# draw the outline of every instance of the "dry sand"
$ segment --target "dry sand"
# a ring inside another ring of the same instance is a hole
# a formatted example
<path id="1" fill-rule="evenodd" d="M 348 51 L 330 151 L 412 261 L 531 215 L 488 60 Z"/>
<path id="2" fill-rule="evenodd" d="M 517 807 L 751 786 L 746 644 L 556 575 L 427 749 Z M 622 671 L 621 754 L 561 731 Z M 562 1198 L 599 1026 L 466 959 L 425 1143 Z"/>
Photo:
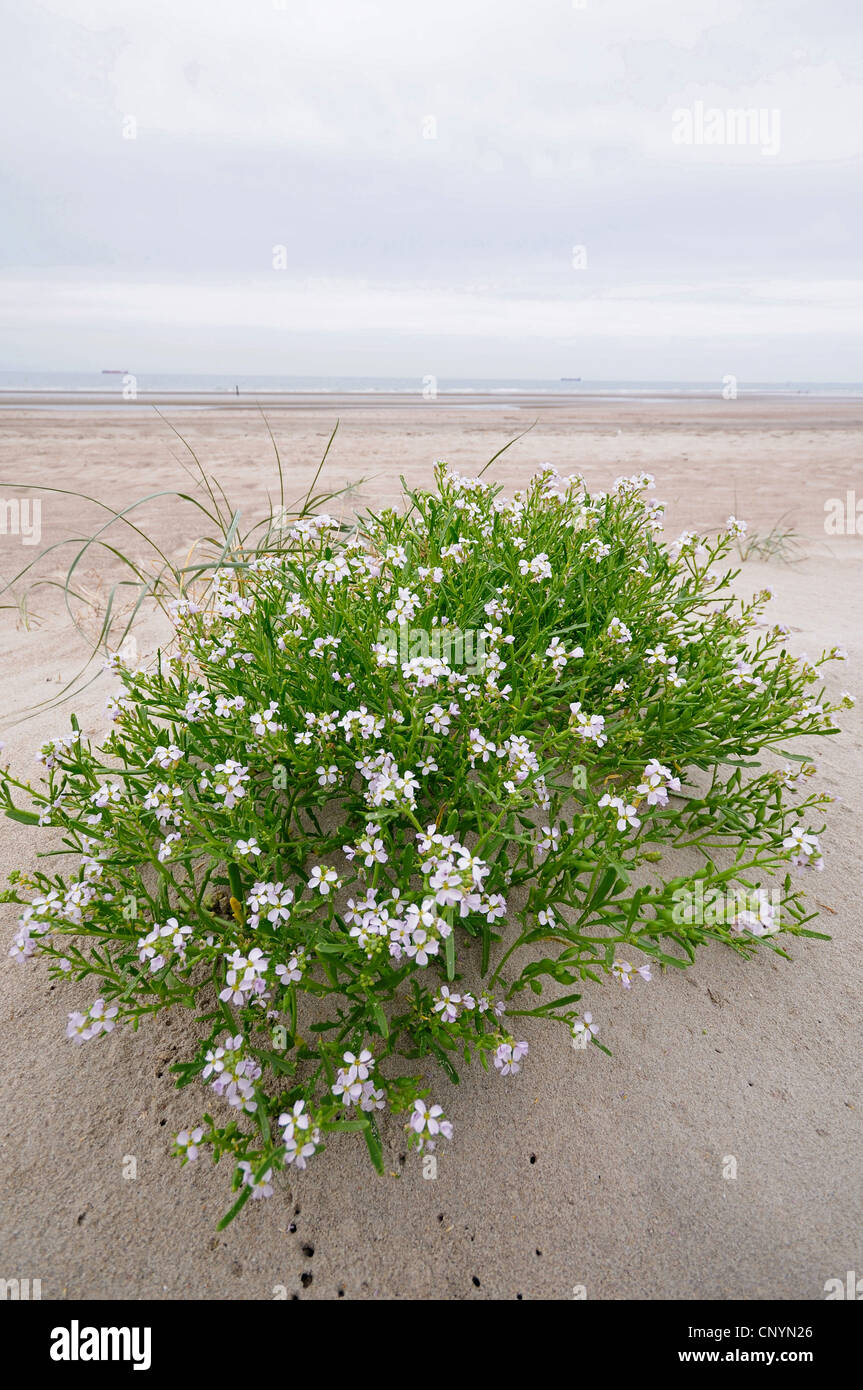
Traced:
<path id="1" fill-rule="evenodd" d="M 204 1109 L 202 1092 L 176 1092 L 168 1069 L 195 1031 L 188 1018 L 164 1019 L 78 1049 L 63 1040 L 65 1015 L 87 995 L 86 986 L 51 984 L 44 965 L 0 964 L 0 1044 L 3 1056 L 0 1137 L 0 1277 L 41 1278 L 43 1298 L 569 1298 L 583 1284 L 589 1299 L 822 1298 L 825 1280 L 863 1269 L 863 1088 L 861 1084 L 860 709 L 846 716 L 844 735 L 817 748 L 820 782 L 842 799 L 830 811 L 825 872 L 811 885 L 832 942 L 799 942 L 789 964 L 768 954 L 746 964 L 720 948 L 703 949 L 694 967 L 623 993 L 608 984 L 585 992 L 613 1058 L 571 1051 L 562 1031 L 524 1028 L 532 1047 L 526 1070 L 514 1080 L 470 1072 L 446 1100 L 457 1130 L 431 1182 L 405 1150 L 395 1121 L 386 1129 L 387 1177 L 377 1178 L 350 1135 L 332 1143 L 324 1157 L 218 1235 L 230 1173 L 203 1162 L 181 1171 L 169 1154 L 170 1136 Z M 861 403 L 738 402 L 566 403 L 543 407 L 533 430 L 494 466 L 510 489 L 545 459 L 584 472 L 593 486 L 644 467 L 655 473 L 672 529 L 717 526 L 732 510 L 763 533 L 783 514 L 804 540 L 798 564 L 746 562 L 739 588 L 774 587 L 776 619 L 791 623 L 796 651 L 844 642 L 850 665 L 828 668 L 830 690 L 859 687 L 863 537 L 824 535 L 824 503 L 855 488 L 863 499 Z M 333 487 L 367 476 L 358 501 L 368 505 L 396 500 L 399 474 L 424 482 L 437 456 L 471 472 L 536 416 L 527 408 L 457 409 L 445 402 L 391 406 L 325 402 L 270 414 L 295 497 L 306 487 L 338 411 L 343 419 L 324 479 Z M 180 443 L 153 412 L 134 406 L 105 410 L 5 410 L 0 417 L 0 479 L 83 491 L 117 505 L 181 483 Z M 12 714 L 54 693 L 78 667 L 81 650 L 60 613 L 57 592 L 43 588 L 32 601 L 42 623 L 28 628 L 13 611 L 1 612 L 0 726 L 14 767 L 31 774 L 33 748 L 68 722 L 65 709 L 14 725 Z M 250 516 L 272 482 L 271 451 L 262 419 L 253 410 L 180 410 L 165 411 Z M 140 515 L 177 556 L 199 532 L 190 511 L 163 497 Z M 46 496 L 42 542 L 91 531 L 98 514 L 72 498 Z M 0 873 L 33 862 L 33 832 L 3 820 Z M 104 677 L 74 704 L 87 733 L 103 729 Z M 0 573 L 7 578 L 35 555 L 14 537 L 0 535 Z M 12 907 L 0 908 L 4 952 L 15 924 Z M 737 1158 L 737 1180 L 722 1178 L 727 1155 Z M 127 1155 L 137 1158 L 137 1178 L 122 1176 Z M 82 579 L 96 584 L 99 565 L 87 564 Z"/>

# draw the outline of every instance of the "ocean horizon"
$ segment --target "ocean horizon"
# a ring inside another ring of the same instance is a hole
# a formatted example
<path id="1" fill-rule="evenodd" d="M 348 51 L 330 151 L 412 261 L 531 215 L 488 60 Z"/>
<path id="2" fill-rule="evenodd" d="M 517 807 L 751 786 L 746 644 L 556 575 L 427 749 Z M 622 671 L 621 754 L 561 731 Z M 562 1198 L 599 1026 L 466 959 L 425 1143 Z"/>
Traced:
<path id="1" fill-rule="evenodd" d="M 133 365 L 88 372 L 37 371 L 0 371 L 0 394 L 93 394 L 122 396 L 132 381 L 136 400 L 157 394 L 237 396 L 298 395 L 400 395 L 431 399 L 438 395 L 574 395 L 628 398 L 667 396 L 722 396 L 729 379 L 699 380 L 606 380 L 571 377 L 530 378 L 339 376 L 306 376 L 271 374 L 181 373 L 135 372 Z M 806 396 L 820 399 L 841 398 L 863 398 L 863 382 L 762 381 L 736 379 L 735 388 L 737 396 Z"/>

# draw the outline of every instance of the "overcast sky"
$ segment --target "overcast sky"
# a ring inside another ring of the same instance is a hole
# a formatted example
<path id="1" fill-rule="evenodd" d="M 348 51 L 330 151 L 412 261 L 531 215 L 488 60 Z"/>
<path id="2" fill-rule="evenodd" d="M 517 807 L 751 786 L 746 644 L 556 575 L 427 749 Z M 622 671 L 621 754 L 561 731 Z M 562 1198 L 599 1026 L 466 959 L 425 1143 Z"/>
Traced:
<path id="1" fill-rule="evenodd" d="M 2 208 L 0 369 L 154 371 L 619 379 L 863 380 L 863 279 L 860 248 L 863 157 L 863 11 L 860 0 L 553 0 L 56 0 L 4 0 L 0 65 Z M 723 114 L 740 108 L 760 113 L 761 134 L 741 145 Z"/>

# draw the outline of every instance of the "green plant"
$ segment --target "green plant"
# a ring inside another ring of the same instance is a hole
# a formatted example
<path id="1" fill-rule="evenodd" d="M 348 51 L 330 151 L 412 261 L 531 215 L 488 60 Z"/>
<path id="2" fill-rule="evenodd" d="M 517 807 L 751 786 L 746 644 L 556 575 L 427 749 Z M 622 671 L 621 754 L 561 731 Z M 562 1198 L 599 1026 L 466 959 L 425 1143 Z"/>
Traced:
<path id="1" fill-rule="evenodd" d="M 68 1035 L 79 1042 L 176 1005 L 194 1010 L 202 1026 L 198 1052 L 175 1067 L 179 1085 L 207 1082 L 218 1102 L 176 1141 L 185 1162 L 204 1148 L 234 1163 L 232 1218 L 250 1196 L 269 1195 L 276 1170 L 304 1166 L 336 1131 L 360 1134 L 382 1171 L 382 1111 L 407 1114 L 410 1143 L 422 1150 L 452 1131 L 442 1107 L 429 1105 L 428 1067 L 456 1082 L 462 1060 L 517 1073 L 529 1048 L 519 1033 L 539 1021 L 561 1024 L 576 1046 L 599 1045 L 591 1015 L 580 1013 L 581 987 L 609 975 L 626 987 L 657 968 L 688 966 L 701 942 L 720 941 L 745 957 L 762 945 L 780 954 L 812 917 L 789 870 L 820 867 L 817 815 L 829 796 L 806 790 L 808 760 L 786 752 L 798 769 L 762 767 L 758 755 L 800 736 L 838 732 L 815 671 L 835 650 L 810 663 L 789 656 L 781 627 L 755 627 L 769 595 L 738 602 L 718 565 L 734 545 L 738 524 L 712 540 L 687 533 L 669 546 L 660 538 L 662 505 L 643 500 L 651 478 L 620 479 L 603 495 L 546 467 L 509 502 L 493 482 L 462 478 L 439 464 L 434 490 L 406 491 L 403 505 L 344 525 L 325 515 L 274 516 L 243 540 L 231 524 L 208 567 L 161 572 L 162 598 L 176 622 L 176 642 L 142 669 L 118 667 L 123 681 L 110 703 L 114 730 L 96 750 L 73 728 L 41 750 L 46 776 L 37 788 L 3 774 L 0 792 L 8 816 L 59 831 L 73 870 L 14 874 L 8 897 L 23 907 L 13 955 L 45 954 L 55 975 L 97 983 L 96 1004 L 70 1015 Z M 664 850 L 687 847 L 699 862 L 687 875 L 662 876 Z M 31 796 L 35 809 L 17 807 L 18 790 Z"/>
<path id="2" fill-rule="evenodd" d="M 784 564 L 798 563 L 803 557 L 802 546 L 798 534 L 793 527 L 783 527 L 781 516 L 768 532 L 740 533 L 737 548 L 741 561 L 756 560 L 767 562 L 776 560 Z"/>

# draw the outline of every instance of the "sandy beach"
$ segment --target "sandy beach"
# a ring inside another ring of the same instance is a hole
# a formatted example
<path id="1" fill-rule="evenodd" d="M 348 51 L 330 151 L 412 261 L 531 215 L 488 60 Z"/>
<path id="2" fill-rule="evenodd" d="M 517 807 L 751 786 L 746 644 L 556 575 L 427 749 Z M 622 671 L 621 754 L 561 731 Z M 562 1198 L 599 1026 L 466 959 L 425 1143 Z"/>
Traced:
<path id="1" fill-rule="evenodd" d="M 663 975 L 631 994 L 596 985 L 584 994 L 613 1057 L 575 1052 L 551 1029 L 530 1031 L 530 1064 L 510 1085 L 473 1068 L 447 1100 L 458 1135 L 427 1182 L 394 1120 L 385 1129 L 387 1176 L 377 1178 L 356 1144 L 333 1142 L 324 1157 L 219 1234 L 229 1174 L 204 1162 L 182 1170 L 169 1153 L 171 1136 L 201 1113 L 202 1096 L 175 1092 L 170 1067 L 196 1033 L 190 1018 L 164 1018 L 77 1050 L 63 1036 L 67 1013 L 79 1005 L 83 986 L 51 984 L 44 964 L 21 967 L 5 958 L 15 921 L 13 908 L 0 904 L 0 1041 L 4 1057 L 0 1135 L 0 1276 L 42 1280 L 42 1298 L 572 1299 L 579 1285 L 590 1299 L 822 1299 L 826 1280 L 863 1270 L 863 1085 L 860 1068 L 863 971 L 860 860 L 861 705 L 844 716 L 843 735 L 817 747 L 818 784 L 836 795 L 824 840 L 826 867 L 812 889 L 830 942 L 798 941 L 790 964 L 765 953 L 748 964 L 717 948 L 704 948 L 691 970 Z M 435 458 L 473 473 L 514 436 L 533 427 L 495 463 L 493 473 L 509 492 L 545 461 L 582 474 L 594 490 L 642 468 L 654 474 L 670 532 L 716 528 L 733 512 L 763 536 L 777 523 L 797 536 L 791 565 L 777 557 L 744 562 L 737 591 L 774 590 L 773 617 L 790 625 L 795 653 L 843 644 L 849 663 L 827 668 L 827 689 L 860 692 L 863 639 L 863 535 L 826 533 L 824 504 L 853 490 L 863 500 L 863 401 L 800 399 L 676 400 L 400 400 L 344 397 L 265 402 L 292 499 L 305 493 L 337 419 L 340 425 L 320 484 L 353 487 L 344 509 L 393 503 L 402 474 L 410 485 L 430 481 Z M 90 534 L 103 518 L 95 505 L 47 488 L 84 492 L 117 508 L 157 493 L 135 518 L 174 558 L 186 555 L 201 529 L 193 507 L 167 494 L 191 488 L 182 436 L 249 521 L 276 491 L 272 444 L 260 411 L 245 403 L 165 402 L 157 412 L 140 402 L 104 409 L 6 402 L 0 413 L 0 497 L 41 496 L 41 545 Z M 43 586 L 22 609 L 1 609 L 0 737 L 15 771 L 34 776 L 33 750 L 68 724 L 69 706 L 17 722 L 30 705 L 56 694 L 81 665 L 83 648 L 63 613 L 60 591 Z M 0 877 L 34 860 L 33 832 L 5 819 L 0 826 Z M 107 728 L 103 701 L 113 682 L 103 675 L 73 703 L 84 731 L 94 737 Z M 0 573 L 6 581 L 39 551 L 0 534 Z M 91 550 L 79 574 L 79 584 L 103 593 L 102 565 Z M 57 578 L 72 552 L 65 551 L 41 573 Z M 728 1156 L 736 1158 L 736 1179 L 722 1177 Z"/>

